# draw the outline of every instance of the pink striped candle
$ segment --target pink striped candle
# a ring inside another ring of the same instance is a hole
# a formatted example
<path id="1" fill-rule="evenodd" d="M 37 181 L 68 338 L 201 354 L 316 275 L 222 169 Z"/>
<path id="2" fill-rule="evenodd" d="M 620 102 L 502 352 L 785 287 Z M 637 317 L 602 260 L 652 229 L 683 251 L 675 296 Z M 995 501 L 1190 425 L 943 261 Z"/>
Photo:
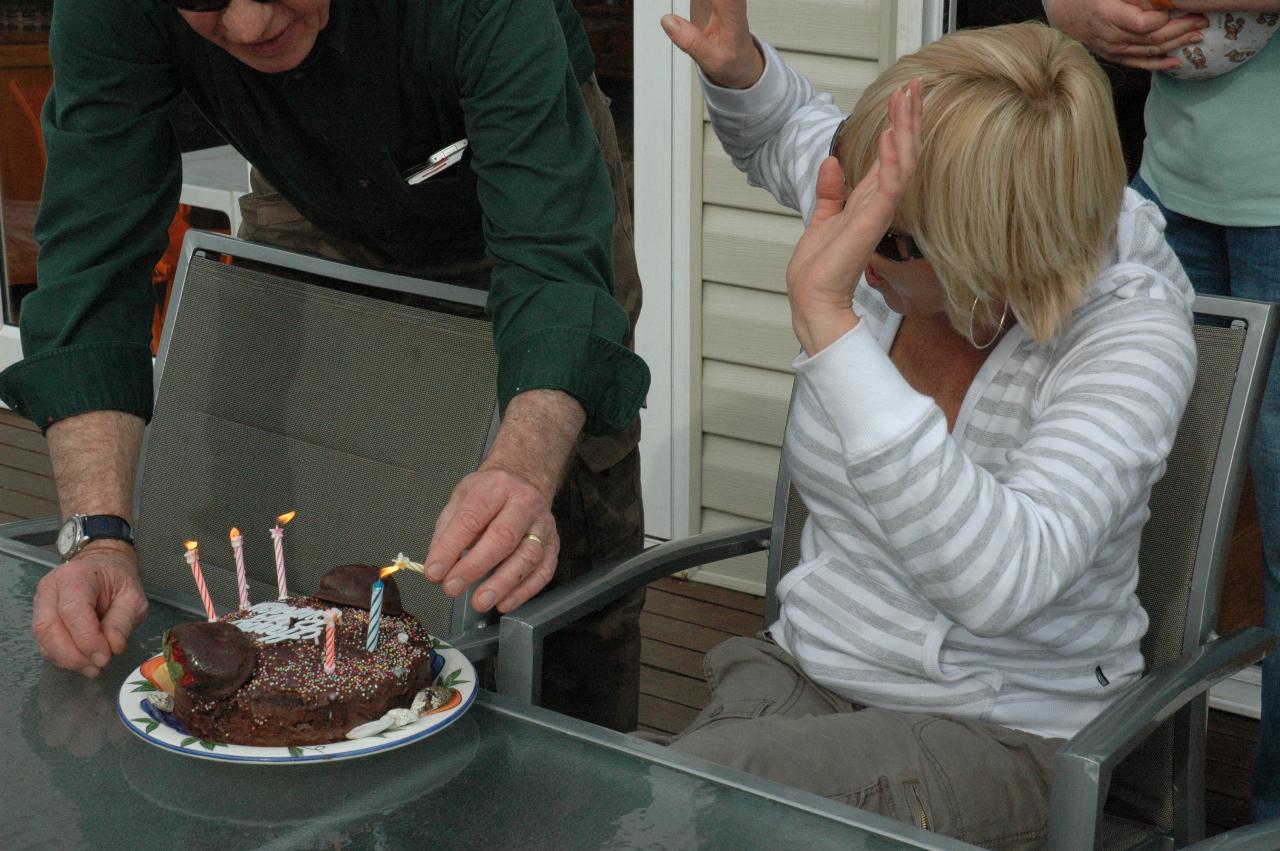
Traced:
<path id="1" fill-rule="evenodd" d="M 207 614 L 208 621 L 212 622 L 217 620 L 217 616 L 199 564 L 197 542 L 188 540 L 185 544 L 187 551 L 184 556 L 190 566 L 197 585 L 198 591 Z"/>
<path id="2" fill-rule="evenodd" d="M 325 629 L 325 640 L 324 669 L 326 674 L 334 674 L 336 670 L 336 625 L 340 615 L 337 609 L 330 608 L 324 615 Z"/>
<path id="3" fill-rule="evenodd" d="M 250 605 L 248 594 L 247 579 L 243 553 L 243 537 L 238 529 L 233 527 L 230 532 L 230 542 L 233 549 L 239 595 L 239 605 L 241 609 L 248 609 Z"/>
<path id="4" fill-rule="evenodd" d="M 283 532 L 282 526 L 288 523 L 296 516 L 296 512 L 291 511 L 278 517 L 276 526 L 269 531 L 272 536 L 276 566 L 279 595 L 278 599 L 283 600 L 288 597 L 282 542 Z"/>

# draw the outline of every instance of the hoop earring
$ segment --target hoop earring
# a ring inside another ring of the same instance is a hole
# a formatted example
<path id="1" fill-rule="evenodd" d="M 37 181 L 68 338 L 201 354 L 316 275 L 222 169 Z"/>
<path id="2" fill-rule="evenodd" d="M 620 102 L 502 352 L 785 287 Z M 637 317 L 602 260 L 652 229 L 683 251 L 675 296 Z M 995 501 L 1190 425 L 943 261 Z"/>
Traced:
<path id="1" fill-rule="evenodd" d="M 969 333 L 969 339 L 972 345 L 981 350 L 989 348 L 999 339 L 1003 332 L 1008 312 L 1008 304 L 1006 300 L 997 328 L 991 338 L 986 342 L 982 344 L 978 344 L 974 337 L 974 330 L 973 323 L 979 299 L 976 295 L 970 312 Z"/>

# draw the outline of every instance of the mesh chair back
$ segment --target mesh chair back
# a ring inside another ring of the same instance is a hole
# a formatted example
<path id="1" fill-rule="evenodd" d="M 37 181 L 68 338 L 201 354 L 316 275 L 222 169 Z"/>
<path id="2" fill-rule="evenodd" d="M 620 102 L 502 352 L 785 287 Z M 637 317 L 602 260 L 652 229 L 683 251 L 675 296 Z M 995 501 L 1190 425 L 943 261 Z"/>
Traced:
<path id="1" fill-rule="evenodd" d="M 1197 578 L 1196 571 L 1213 569 L 1212 559 L 1199 558 L 1201 539 L 1219 531 L 1205 526 L 1211 509 L 1210 494 L 1214 469 L 1221 460 L 1220 453 L 1235 380 L 1245 342 L 1245 327 L 1218 327 L 1198 323 L 1194 330 L 1198 356 L 1197 378 L 1168 460 L 1167 473 L 1153 488 L 1149 504 L 1151 516 L 1143 530 L 1139 557 L 1140 567 L 1138 595 L 1152 622 L 1141 646 L 1149 668 L 1171 660 L 1202 642 L 1213 625 L 1206 617 L 1216 606 L 1192 597 L 1216 594 L 1206 577 Z"/>
<path id="2" fill-rule="evenodd" d="M 1138 596 L 1151 620 L 1141 646 L 1148 669 L 1170 661 L 1206 641 L 1215 624 L 1226 554 L 1241 487 L 1248 440 L 1240 441 L 1239 395 L 1248 390 L 1237 381 L 1265 383 L 1265 367 L 1260 376 L 1243 367 L 1252 323 L 1242 319 L 1224 327 L 1221 319 L 1239 316 L 1227 300 L 1201 297 L 1196 305 L 1202 312 L 1194 329 L 1198 355 L 1197 377 L 1168 462 L 1166 475 L 1153 489 L 1149 504 L 1152 515 L 1144 528 L 1140 547 Z M 1170 720 L 1133 752 L 1114 772 L 1110 809 L 1172 831 L 1176 819 L 1175 786 L 1176 765 L 1190 744 L 1175 732 L 1176 720 Z M 1203 738 L 1203 729 L 1186 734 Z"/>
<path id="3" fill-rule="evenodd" d="M 798 492 L 790 481 L 789 475 L 783 468 L 778 475 L 783 481 L 783 504 L 775 507 L 775 518 L 772 540 L 781 542 L 780 546 L 771 547 L 768 558 L 769 573 L 766 586 L 765 627 L 770 625 L 777 620 L 779 603 L 776 591 L 779 579 L 797 565 L 800 559 L 800 542 L 801 532 L 808 516 L 807 507 Z"/>
<path id="4" fill-rule="evenodd" d="M 777 589 L 780 578 L 797 565 L 800 559 L 800 543 L 801 533 L 808 517 L 807 507 L 792 483 L 785 459 L 780 463 L 775 490 L 771 536 L 771 541 L 781 543 L 770 547 L 767 562 L 766 585 L 766 599 L 764 623 L 766 629 L 777 620 L 779 608 Z M 795 396 L 794 387 L 790 404 L 794 405 Z"/>
<path id="5" fill-rule="evenodd" d="M 490 436 L 496 407 L 496 362 L 489 323 L 479 312 L 484 294 L 387 275 L 204 234 L 192 234 L 171 301 L 168 328 L 159 359 L 155 410 L 146 440 L 137 501 L 138 551 L 147 590 L 200 612 L 190 571 L 183 557 L 183 540 L 199 540 L 204 577 L 220 614 L 236 606 L 238 596 L 228 531 L 233 525 L 242 531 L 251 602 L 277 598 L 277 586 L 270 529 L 280 514 L 296 509 L 298 517 L 285 527 L 283 547 L 290 593 L 313 593 L 323 572 L 342 563 L 388 564 L 399 550 L 421 561 L 436 519 L 457 481 L 479 464 Z M 405 605 L 437 636 L 460 632 L 464 610 L 419 577 L 407 574 L 397 580 Z"/>

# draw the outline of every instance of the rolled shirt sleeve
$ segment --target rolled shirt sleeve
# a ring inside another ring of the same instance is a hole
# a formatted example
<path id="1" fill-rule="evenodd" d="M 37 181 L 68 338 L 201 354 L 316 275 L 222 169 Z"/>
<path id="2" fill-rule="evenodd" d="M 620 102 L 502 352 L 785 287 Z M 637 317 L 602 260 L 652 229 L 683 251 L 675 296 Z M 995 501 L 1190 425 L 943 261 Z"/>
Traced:
<path id="1" fill-rule="evenodd" d="M 460 28 L 455 70 L 477 176 L 486 244 L 495 261 L 488 302 L 499 358 L 498 394 L 503 405 L 519 392 L 540 388 L 560 389 L 575 397 L 588 412 L 588 433 L 616 432 L 631 425 L 648 390 L 649 372 L 642 359 L 627 348 L 628 317 L 613 295 L 612 240 L 614 204 L 607 173 L 566 46 L 565 33 L 550 4 L 495 0 L 469 4 Z"/>

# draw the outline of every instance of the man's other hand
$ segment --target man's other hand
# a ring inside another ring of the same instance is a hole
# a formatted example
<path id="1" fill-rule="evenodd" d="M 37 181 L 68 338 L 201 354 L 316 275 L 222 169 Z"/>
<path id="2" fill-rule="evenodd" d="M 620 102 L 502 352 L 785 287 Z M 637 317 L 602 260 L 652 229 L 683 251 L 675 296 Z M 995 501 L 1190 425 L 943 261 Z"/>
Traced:
<path id="1" fill-rule="evenodd" d="M 33 632 L 43 656 L 57 666 L 77 671 L 88 677 L 95 677 L 111 658 L 124 652 L 129 633 L 147 617 L 148 605 L 138 574 L 136 554 L 131 546 L 122 542 L 102 540 L 92 542 L 74 558 L 51 571 L 39 581 L 33 606 Z"/>

